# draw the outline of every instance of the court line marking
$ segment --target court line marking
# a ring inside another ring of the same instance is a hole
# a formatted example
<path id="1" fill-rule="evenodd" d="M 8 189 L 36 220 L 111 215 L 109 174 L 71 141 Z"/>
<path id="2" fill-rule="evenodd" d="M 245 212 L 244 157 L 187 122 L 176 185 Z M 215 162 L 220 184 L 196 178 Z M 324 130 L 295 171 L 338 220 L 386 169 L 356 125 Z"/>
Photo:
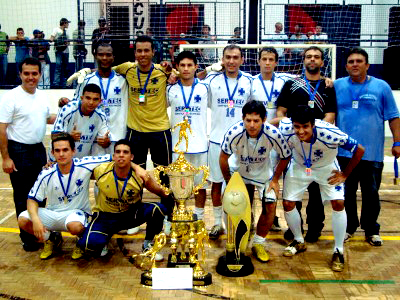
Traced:
<path id="1" fill-rule="evenodd" d="M 294 279 L 291 279 L 287 280 L 259 280 L 259 283 L 327 283 L 344 284 L 342 283 L 349 284 L 395 284 L 397 283 L 393 280 L 306 280 Z"/>
<path id="2" fill-rule="evenodd" d="M 0 224 L 2 224 L 6 221 L 11 217 L 16 214 L 15 213 L 14 211 L 11 211 L 9 214 L 2 219 L 0 220 Z"/>

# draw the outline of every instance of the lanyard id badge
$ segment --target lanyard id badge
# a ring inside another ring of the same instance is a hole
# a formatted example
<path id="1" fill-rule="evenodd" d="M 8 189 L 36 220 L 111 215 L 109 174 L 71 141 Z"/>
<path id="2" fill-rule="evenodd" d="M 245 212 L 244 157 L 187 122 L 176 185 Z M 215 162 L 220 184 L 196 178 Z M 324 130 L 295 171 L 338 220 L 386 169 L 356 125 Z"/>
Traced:
<path id="1" fill-rule="evenodd" d="M 352 108 L 354 109 L 358 109 L 359 107 L 359 101 L 355 100 L 353 100 L 352 103 Z"/>
<path id="2" fill-rule="evenodd" d="M 146 100 L 145 95 L 141 94 L 139 96 L 139 105 L 145 105 Z"/>
<path id="3" fill-rule="evenodd" d="M 311 100 L 309 102 L 308 100 L 308 105 L 310 108 L 314 108 L 314 102 L 315 101 Z"/>

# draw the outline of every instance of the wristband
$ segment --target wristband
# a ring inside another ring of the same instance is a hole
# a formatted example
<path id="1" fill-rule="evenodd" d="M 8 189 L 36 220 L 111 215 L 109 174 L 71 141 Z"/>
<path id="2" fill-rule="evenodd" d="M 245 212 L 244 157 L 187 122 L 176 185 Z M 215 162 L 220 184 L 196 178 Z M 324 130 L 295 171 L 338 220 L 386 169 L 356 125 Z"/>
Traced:
<path id="1" fill-rule="evenodd" d="M 392 147 L 395 147 L 400 146 L 400 142 L 394 142 Z"/>

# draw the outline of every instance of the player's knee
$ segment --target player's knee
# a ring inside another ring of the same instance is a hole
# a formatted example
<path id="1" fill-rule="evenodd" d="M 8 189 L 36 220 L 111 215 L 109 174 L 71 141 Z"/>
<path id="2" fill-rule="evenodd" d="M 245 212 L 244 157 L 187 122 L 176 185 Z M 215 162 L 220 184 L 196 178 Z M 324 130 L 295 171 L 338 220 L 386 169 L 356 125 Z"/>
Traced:
<path id="1" fill-rule="evenodd" d="M 283 205 L 285 213 L 286 212 L 292 211 L 296 206 L 296 201 L 293 201 L 283 200 Z"/>
<path id="2" fill-rule="evenodd" d="M 345 206 L 344 208 L 344 200 L 333 200 L 331 201 L 332 209 L 335 211 L 340 211 L 344 210 Z"/>
<path id="3" fill-rule="evenodd" d="M 263 205 L 262 214 L 265 215 L 275 215 L 276 209 L 276 202 L 267 202 Z"/>
<path id="4" fill-rule="evenodd" d="M 71 222 L 67 224 L 67 228 L 68 232 L 72 234 L 73 235 L 79 235 L 84 231 L 84 227 L 82 223 L 78 222 Z"/>
<path id="5" fill-rule="evenodd" d="M 19 216 L 18 219 L 18 225 L 21 229 L 26 230 L 28 226 L 31 222 L 28 218 L 21 216 Z"/>

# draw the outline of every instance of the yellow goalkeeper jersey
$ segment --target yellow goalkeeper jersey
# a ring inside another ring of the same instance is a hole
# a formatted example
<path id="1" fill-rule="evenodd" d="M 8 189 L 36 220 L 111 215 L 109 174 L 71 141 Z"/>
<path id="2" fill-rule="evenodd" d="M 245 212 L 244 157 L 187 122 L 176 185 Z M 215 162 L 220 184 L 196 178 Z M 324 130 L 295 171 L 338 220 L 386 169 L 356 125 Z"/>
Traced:
<path id="1" fill-rule="evenodd" d="M 166 72 L 166 70 L 158 64 L 154 64 L 149 79 L 148 77 L 148 73 L 139 72 L 140 80 L 138 78 L 138 66 L 130 62 L 126 62 L 113 68 L 116 72 L 126 77 L 126 79 L 129 85 L 129 103 L 127 121 L 127 126 L 130 128 L 140 132 L 150 132 L 163 131 L 170 128 L 170 124 L 167 112 L 166 90 L 167 82 L 170 72 Z M 145 86 L 144 95 L 144 99 L 139 97 L 142 90 Z"/>

